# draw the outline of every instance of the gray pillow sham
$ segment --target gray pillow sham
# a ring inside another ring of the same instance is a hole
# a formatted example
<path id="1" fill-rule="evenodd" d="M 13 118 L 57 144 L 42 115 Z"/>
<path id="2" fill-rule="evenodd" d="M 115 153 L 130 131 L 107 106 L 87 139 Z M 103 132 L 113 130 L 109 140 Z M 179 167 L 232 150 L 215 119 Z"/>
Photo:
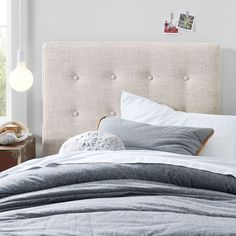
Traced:
<path id="1" fill-rule="evenodd" d="M 98 129 L 99 131 L 108 132 L 113 134 L 119 137 L 123 142 L 126 148 L 130 150 L 136 149 L 149 150 L 154 150 L 174 153 L 178 154 L 191 155 L 198 155 L 208 140 L 213 134 L 214 130 L 210 128 L 197 128 L 189 127 L 167 126 L 154 126 L 142 123 L 135 122 L 126 120 L 116 117 L 106 117 L 100 121 Z"/>

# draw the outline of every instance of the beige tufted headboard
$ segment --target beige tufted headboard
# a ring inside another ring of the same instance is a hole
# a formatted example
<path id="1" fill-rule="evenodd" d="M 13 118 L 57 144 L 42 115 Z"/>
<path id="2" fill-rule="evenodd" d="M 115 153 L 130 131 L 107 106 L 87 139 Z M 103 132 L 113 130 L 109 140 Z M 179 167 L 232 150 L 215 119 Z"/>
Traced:
<path id="1" fill-rule="evenodd" d="M 94 130 L 99 119 L 105 116 L 119 114 L 120 93 L 122 89 L 140 95 L 145 96 L 179 110 L 191 112 L 212 113 L 219 113 L 220 79 L 220 50 L 217 45 L 204 43 L 146 43 L 76 42 L 69 43 L 47 43 L 43 49 L 43 146 L 45 155 L 53 154 L 58 152 L 60 145 L 68 138 L 85 131 Z"/>

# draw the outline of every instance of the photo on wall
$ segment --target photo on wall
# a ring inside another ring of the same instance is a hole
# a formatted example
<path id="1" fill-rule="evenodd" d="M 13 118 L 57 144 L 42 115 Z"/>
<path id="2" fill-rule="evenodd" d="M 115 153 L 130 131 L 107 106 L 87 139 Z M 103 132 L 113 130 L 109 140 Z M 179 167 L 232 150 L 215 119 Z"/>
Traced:
<path id="1" fill-rule="evenodd" d="M 179 34 L 179 29 L 177 27 L 177 20 L 174 19 L 174 13 L 172 13 L 171 12 L 170 17 L 169 19 L 165 19 L 164 21 L 164 25 L 163 32 L 165 34 L 170 34 L 174 35 Z"/>
<path id="2" fill-rule="evenodd" d="M 179 15 L 177 27 L 179 29 L 187 31 L 192 31 L 193 29 L 194 24 L 195 20 L 195 16 L 194 15 L 190 15 L 188 11 L 187 13 L 182 13 Z"/>

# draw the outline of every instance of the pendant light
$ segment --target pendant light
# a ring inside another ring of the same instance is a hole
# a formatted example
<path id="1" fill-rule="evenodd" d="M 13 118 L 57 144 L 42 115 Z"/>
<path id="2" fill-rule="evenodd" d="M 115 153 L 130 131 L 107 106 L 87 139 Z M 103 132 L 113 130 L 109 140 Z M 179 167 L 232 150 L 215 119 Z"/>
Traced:
<path id="1" fill-rule="evenodd" d="M 17 51 L 17 66 L 10 74 L 9 79 L 9 83 L 12 88 L 17 91 L 22 92 L 26 91 L 31 88 L 31 87 L 33 83 L 33 75 L 30 70 L 26 67 L 26 64 L 22 48 L 22 33 L 21 14 L 21 7 L 22 3 L 20 2 L 23 0 L 19 0 L 19 39 L 20 45 L 18 50 Z"/>

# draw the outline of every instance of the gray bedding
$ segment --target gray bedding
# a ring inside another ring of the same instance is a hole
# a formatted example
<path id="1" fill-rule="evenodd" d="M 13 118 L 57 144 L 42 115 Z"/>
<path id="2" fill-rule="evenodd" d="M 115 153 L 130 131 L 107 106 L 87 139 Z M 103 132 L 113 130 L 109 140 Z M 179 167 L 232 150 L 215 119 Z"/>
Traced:
<path id="1" fill-rule="evenodd" d="M 236 235 L 236 178 L 232 177 L 184 167 L 161 164 L 131 164 L 94 163 L 90 164 L 78 164 L 56 165 L 24 171 L 0 178 L 0 235 L 89 235 L 118 235 L 122 236 L 131 235 Z"/>

